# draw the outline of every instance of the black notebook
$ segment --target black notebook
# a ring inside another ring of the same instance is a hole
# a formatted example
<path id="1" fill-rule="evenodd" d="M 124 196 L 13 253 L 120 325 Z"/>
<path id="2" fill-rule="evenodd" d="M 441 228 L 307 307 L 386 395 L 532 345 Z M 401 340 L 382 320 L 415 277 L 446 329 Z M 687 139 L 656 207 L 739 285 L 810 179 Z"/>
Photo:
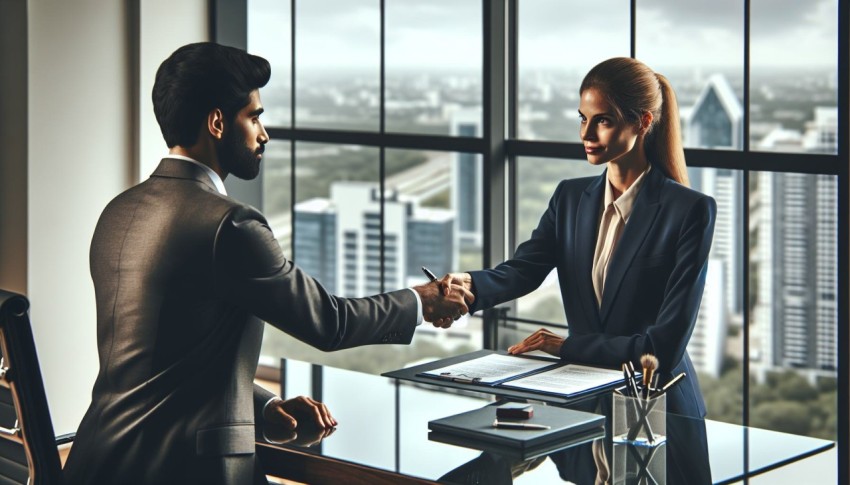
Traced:
<path id="1" fill-rule="evenodd" d="M 605 419 L 603 415 L 557 407 L 535 404 L 532 418 L 516 422 L 549 426 L 549 429 L 506 429 L 493 427 L 496 416 L 496 406 L 488 406 L 478 409 L 435 420 L 429 421 L 429 439 L 465 447 L 496 452 L 526 459 L 563 449 L 603 436 Z"/>

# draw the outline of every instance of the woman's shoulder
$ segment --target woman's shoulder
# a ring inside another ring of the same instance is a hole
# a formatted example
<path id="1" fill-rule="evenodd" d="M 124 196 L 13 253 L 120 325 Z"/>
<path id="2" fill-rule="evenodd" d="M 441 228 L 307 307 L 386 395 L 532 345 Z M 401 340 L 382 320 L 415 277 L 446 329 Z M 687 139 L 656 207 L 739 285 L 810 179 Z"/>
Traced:
<path id="1" fill-rule="evenodd" d="M 662 196 L 670 200 L 684 203 L 691 202 L 695 202 L 699 200 L 710 201 L 714 201 L 713 197 L 698 190 L 681 184 L 671 179 L 664 177 Z"/>

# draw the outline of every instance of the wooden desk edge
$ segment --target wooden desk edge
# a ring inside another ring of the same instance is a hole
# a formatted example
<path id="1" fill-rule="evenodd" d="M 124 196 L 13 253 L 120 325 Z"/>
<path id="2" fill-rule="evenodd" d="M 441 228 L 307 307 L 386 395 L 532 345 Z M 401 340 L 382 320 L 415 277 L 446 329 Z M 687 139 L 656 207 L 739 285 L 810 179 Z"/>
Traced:
<path id="1" fill-rule="evenodd" d="M 310 484 L 337 483 L 344 477 L 346 483 L 354 485 L 383 485 L 399 484 L 406 485 L 435 485 L 437 482 L 406 476 L 401 474 L 344 461 L 265 443 L 256 442 L 256 455 L 262 464 L 264 471 L 267 475 Z"/>

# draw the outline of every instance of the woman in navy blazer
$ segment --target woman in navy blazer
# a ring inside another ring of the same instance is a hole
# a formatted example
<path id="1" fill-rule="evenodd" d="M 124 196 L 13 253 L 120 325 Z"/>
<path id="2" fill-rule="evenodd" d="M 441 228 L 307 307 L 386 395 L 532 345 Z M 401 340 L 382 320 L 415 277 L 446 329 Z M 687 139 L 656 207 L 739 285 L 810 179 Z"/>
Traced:
<path id="1" fill-rule="evenodd" d="M 462 283 L 476 295 L 470 311 L 491 307 L 527 294 L 537 288 L 553 268 L 557 268 L 569 332 L 566 338 L 542 328 L 508 351 L 517 354 L 539 349 L 572 362 L 619 368 L 623 362 L 632 361 L 638 368 L 641 355 L 649 352 L 658 358 L 661 383 L 682 371 L 688 376 L 668 393 L 668 411 L 696 417 L 705 416 L 705 406 L 686 347 L 694 327 L 702 295 L 716 212 L 716 201 L 702 193 L 689 189 L 675 96 L 667 80 L 632 58 L 613 58 L 598 64 L 587 74 L 580 88 L 581 136 L 591 165 L 607 164 L 606 172 L 597 177 L 564 180 L 559 184 L 530 239 L 519 245 L 513 258 L 492 269 L 446 275 L 442 283 Z M 607 184 L 614 200 L 626 192 L 639 179 L 632 208 L 608 261 L 600 302 L 594 289 L 592 273 Z"/>

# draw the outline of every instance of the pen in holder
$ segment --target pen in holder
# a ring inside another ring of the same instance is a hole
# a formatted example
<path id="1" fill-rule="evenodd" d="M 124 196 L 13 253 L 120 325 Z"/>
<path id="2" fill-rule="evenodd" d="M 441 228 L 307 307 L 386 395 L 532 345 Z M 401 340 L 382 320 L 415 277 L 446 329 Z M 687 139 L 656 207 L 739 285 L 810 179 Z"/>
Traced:
<path id="1" fill-rule="evenodd" d="M 646 446 L 651 447 L 656 446 L 666 441 L 666 395 L 662 394 L 647 399 L 630 396 L 623 390 L 613 393 L 613 426 L 612 431 L 613 441 L 619 443 L 627 443 L 639 446 Z"/>

